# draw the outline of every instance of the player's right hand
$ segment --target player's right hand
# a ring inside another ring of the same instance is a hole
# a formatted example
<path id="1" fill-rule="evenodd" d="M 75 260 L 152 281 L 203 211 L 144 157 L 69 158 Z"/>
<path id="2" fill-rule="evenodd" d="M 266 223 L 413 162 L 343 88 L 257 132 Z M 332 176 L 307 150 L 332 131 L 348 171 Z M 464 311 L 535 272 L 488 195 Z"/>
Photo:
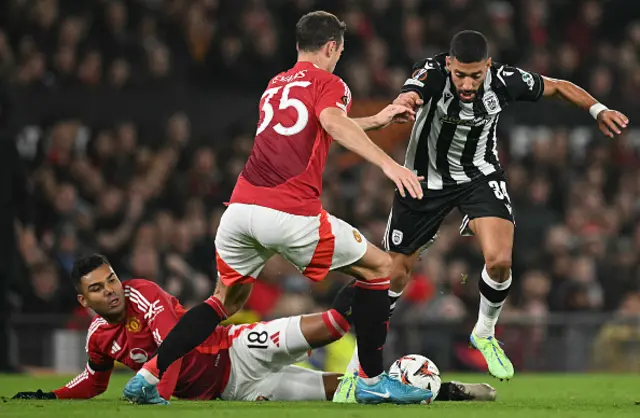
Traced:
<path id="1" fill-rule="evenodd" d="M 393 102 L 393 104 L 398 105 L 404 106 L 414 110 L 418 107 L 423 105 L 425 103 L 416 92 L 406 92 L 398 95 L 398 96 Z"/>
<path id="2" fill-rule="evenodd" d="M 13 396 L 12 399 L 33 400 L 46 400 L 57 399 L 56 395 L 52 392 L 44 392 L 40 389 L 35 392 L 20 392 Z"/>
<path id="3" fill-rule="evenodd" d="M 425 179 L 423 177 L 419 177 L 412 171 L 394 162 L 391 164 L 383 168 L 383 171 L 386 176 L 394 182 L 401 196 L 406 198 L 406 194 L 405 190 L 408 191 L 411 196 L 416 199 L 422 199 L 423 195 L 423 190 L 420 181 Z"/>
<path id="4" fill-rule="evenodd" d="M 598 114 L 597 119 L 598 125 L 600 130 L 607 136 L 614 139 L 614 133 L 618 135 L 622 135 L 622 130 L 628 126 L 629 120 L 626 115 L 614 110 L 603 110 Z"/>

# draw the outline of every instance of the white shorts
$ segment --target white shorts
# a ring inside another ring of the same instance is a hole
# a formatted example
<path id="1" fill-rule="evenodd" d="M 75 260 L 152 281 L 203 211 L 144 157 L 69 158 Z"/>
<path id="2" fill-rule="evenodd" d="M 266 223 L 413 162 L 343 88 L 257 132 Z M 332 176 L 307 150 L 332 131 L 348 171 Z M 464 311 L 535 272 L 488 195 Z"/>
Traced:
<path id="1" fill-rule="evenodd" d="M 269 258 L 276 253 L 280 254 L 300 269 L 303 275 L 315 281 L 321 281 L 329 271 L 350 265 L 362 258 L 366 251 L 367 241 L 356 228 L 324 211 L 318 216 L 305 216 L 295 215 L 256 205 L 238 204 L 231 204 L 226 210 L 221 218 L 215 241 L 217 267 L 222 283 L 228 286 L 239 283 L 249 283 L 255 280 Z"/>
<path id="2" fill-rule="evenodd" d="M 311 349 L 303 335 L 300 326 L 301 316 L 260 323 L 232 326 L 229 331 L 232 343 L 229 349 L 231 370 L 227 385 L 220 397 L 224 400 L 247 401 L 265 400 L 276 401 L 314 401 L 326 400 L 323 378 L 323 373 L 292 365 L 307 358 Z"/>

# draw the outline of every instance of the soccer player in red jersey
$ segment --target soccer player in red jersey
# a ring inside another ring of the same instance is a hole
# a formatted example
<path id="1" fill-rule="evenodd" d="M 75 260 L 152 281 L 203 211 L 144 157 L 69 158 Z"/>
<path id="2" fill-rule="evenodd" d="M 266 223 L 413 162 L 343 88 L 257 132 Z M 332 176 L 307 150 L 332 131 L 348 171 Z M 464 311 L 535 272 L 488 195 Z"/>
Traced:
<path id="1" fill-rule="evenodd" d="M 262 399 L 278 401 L 331 400 L 342 374 L 318 372 L 291 365 L 306 358 L 310 349 L 333 343 L 348 331 L 350 326 L 347 320 L 354 288 L 347 286 L 339 292 L 331 309 L 323 313 L 285 318 L 272 321 L 234 326 L 218 326 L 206 341 L 169 368 L 158 385 L 159 394 L 164 401 L 173 396 L 183 399 L 206 400 L 215 399 L 252 401 Z M 143 279 L 133 279 L 121 283 L 106 259 L 99 254 L 76 260 L 72 273 L 72 278 L 77 289 L 79 302 L 97 313 L 89 328 L 85 347 L 88 357 L 86 369 L 64 386 L 51 392 L 19 392 L 13 399 L 90 399 L 106 391 L 115 360 L 136 371 L 140 369 L 185 311 L 178 301 L 154 283 Z M 454 383 L 444 383 L 437 400 L 461 400 L 482 398 L 477 394 L 482 385 Z"/>
<path id="2" fill-rule="evenodd" d="M 336 299 L 334 308 L 322 313 L 278 319 L 273 321 L 241 325 L 217 326 L 203 343 L 172 364 L 163 375 L 158 387 L 160 398 L 156 403 L 164 403 L 172 396 L 183 399 L 209 400 L 219 398 L 226 400 L 256 400 L 260 398 L 284 401 L 331 399 L 341 375 L 310 370 L 291 365 L 307 358 L 311 349 L 329 344 L 339 339 L 351 328 L 345 317 L 350 307 L 353 291 L 345 287 Z M 186 311 L 177 300 L 151 281 L 136 279 L 121 282 L 105 257 L 96 254 L 76 261 L 72 273 L 72 278 L 78 291 L 78 299 L 82 306 L 93 309 L 97 314 L 91 323 L 86 340 L 87 364 L 84 371 L 66 385 L 49 393 L 37 392 L 21 392 L 15 398 L 28 399 L 89 399 L 106 391 L 115 360 L 136 371 L 146 362 Z"/>
<path id="3" fill-rule="evenodd" d="M 237 311 L 243 304 L 266 261 L 277 252 L 299 268 L 306 277 L 316 281 L 322 280 L 330 270 L 340 270 L 358 279 L 353 301 L 354 323 L 357 333 L 360 370 L 355 399 L 362 403 L 419 403 L 431 399 L 432 392 L 408 386 L 384 374 L 382 348 L 386 339 L 389 304 L 387 295 L 391 262 L 389 255 L 367 242 L 355 228 L 325 212 L 321 206 L 322 175 L 330 144 L 334 140 L 378 166 L 396 185 L 400 194 L 407 192 L 415 198 L 422 198 L 420 179 L 411 171 L 401 166 L 372 142 L 363 130 L 383 127 L 399 119 L 406 120 L 413 116 L 413 110 L 400 105 L 390 105 L 377 115 L 360 119 L 350 119 L 347 115 L 351 102 L 351 91 L 340 78 L 332 74 L 344 48 L 345 24 L 332 14 L 319 11 L 304 15 L 296 25 L 298 60 L 294 67 L 271 78 L 260 102 L 260 114 L 252 153 L 236 183 L 229 205 L 221 220 L 215 241 L 219 282 L 214 294 L 204 303 L 191 309 L 178 323 L 158 349 L 157 354 L 124 388 L 124 397 L 146 404 L 154 395 L 155 386 L 169 366 L 204 341 L 220 322 Z"/>

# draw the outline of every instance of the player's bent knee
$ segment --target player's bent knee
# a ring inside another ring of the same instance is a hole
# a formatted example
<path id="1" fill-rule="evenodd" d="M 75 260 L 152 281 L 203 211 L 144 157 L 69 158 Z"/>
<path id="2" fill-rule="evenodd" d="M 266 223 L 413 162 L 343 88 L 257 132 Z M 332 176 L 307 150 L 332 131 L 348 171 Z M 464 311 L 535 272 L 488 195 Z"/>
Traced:
<path id="1" fill-rule="evenodd" d="M 508 277 L 512 264 L 512 258 L 510 253 L 506 252 L 498 252 L 498 253 L 486 255 L 485 260 L 487 271 L 492 278 L 496 279 L 500 278 L 506 280 Z"/>

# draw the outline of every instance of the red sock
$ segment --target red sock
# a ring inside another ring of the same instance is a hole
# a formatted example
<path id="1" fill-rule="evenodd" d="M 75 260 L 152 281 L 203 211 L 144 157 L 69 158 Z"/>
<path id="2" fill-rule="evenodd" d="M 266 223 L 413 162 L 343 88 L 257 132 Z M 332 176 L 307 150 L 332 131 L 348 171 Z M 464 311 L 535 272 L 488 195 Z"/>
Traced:
<path id="1" fill-rule="evenodd" d="M 160 371 L 157 365 L 157 355 L 150 360 L 146 363 L 144 364 L 142 368 L 146 370 L 154 376 L 158 378 L 159 378 L 160 374 Z"/>
<path id="2" fill-rule="evenodd" d="M 337 340 L 350 331 L 350 325 L 347 321 L 339 312 L 334 309 L 330 309 L 322 314 L 322 318 L 325 325 L 333 337 Z"/>

